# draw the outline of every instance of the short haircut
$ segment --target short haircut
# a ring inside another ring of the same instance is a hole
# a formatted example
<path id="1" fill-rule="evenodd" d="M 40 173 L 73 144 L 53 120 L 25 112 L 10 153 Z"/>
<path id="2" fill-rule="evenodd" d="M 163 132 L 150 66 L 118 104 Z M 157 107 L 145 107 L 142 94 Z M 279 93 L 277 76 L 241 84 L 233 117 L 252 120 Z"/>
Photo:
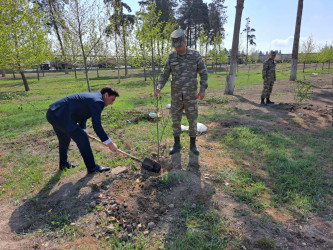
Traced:
<path id="1" fill-rule="evenodd" d="M 119 97 L 119 96 L 118 92 L 113 88 L 108 86 L 103 88 L 102 88 L 100 92 L 101 92 L 102 96 L 104 93 L 108 93 L 109 95 L 110 96 L 115 95 L 113 96 Z"/>

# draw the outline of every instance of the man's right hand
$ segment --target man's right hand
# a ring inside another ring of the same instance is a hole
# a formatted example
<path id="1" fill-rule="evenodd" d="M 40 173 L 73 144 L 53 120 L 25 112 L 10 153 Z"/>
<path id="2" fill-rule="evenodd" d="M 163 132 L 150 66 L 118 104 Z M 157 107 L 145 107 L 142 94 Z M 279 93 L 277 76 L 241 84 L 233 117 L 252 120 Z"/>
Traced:
<path id="1" fill-rule="evenodd" d="M 157 99 L 158 98 L 160 91 L 160 89 L 156 89 L 154 93 L 154 95 Z"/>
<path id="2" fill-rule="evenodd" d="M 108 144 L 107 145 L 112 152 L 117 152 L 118 148 L 116 144 L 112 142 Z"/>

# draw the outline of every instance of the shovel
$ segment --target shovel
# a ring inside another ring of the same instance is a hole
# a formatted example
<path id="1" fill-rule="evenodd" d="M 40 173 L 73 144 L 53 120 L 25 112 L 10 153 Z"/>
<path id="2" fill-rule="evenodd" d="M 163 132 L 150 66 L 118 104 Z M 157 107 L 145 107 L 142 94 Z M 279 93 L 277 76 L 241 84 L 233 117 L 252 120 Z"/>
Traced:
<path id="1" fill-rule="evenodd" d="M 116 151 L 138 162 L 142 164 L 142 167 L 146 170 L 153 172 L 158 173 L 160 172 L 161 166 L 158 162 L 151 160 L 153 159 L 145 158 L 144 161 L 142 161 L 139 159 L 119 149 Z M 90 138 L 104 145 L 104 146 L 108 146 L 107 145 L 98 139 L 88 134 L 87 134 L 89 138 Z"/>

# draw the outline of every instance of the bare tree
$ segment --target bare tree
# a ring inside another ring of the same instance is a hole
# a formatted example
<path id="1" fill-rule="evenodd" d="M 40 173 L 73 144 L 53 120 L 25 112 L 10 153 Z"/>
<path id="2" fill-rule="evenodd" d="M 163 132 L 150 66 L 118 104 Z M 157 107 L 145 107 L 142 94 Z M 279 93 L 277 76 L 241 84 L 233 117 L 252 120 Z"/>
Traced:
<path id="1" fill-rule="evenodd" d="M 66 53 L 66 48 L 64 47 L 64 43 L 62 35 L 62 31 L 67 29 L 66 28 L 65 23 L 63 19 L 62 15 L 64 8 L 68 2 L 68 0 L 35 0 L 30 2 L 37 5 L 39 9 L 43 11 L 45 15 L 45 17 L 47 21 L 47 25 L 53 29 L 49 31 L 54 30 L 57 39 L 59 43 L 60 48 L 62 57 L 61 60 L 64 62 L 65 66 L 65 74 L 68 74 L 68 56 Z"/>
<path id="2" fill-rule="evenodd" d="M 242 13 L 244 6 L 244 1 L 246 0 L 237 0 L 236 11 L 234 28 L 233 39 L 231 56 L 230 61 L 230 69 L 229 73 L 226 78 L 225 94 L 229 95 L 233 95 L 234 88 L 235 84 L 235 78 L 237 66 L 237 58 L 238 52 L 239 38 L 241 22 Z"/>
<path id="3" fill-rule="evenodd" d="M 93 49 L 101 40 L 104 34 L 105 26 L 106 21 L 102 19 L 102 10 L 96 1 L 90 5 L 89 1 L 83 2 L 76 0 L 70 2 L 65 18 L 68 27 L 68 31 L 75 35 L 79 42 L 82 54 L 86 78 L 87 83 L 89 92 L 91 92 L 91 88 L 88 73 L 88 69 L 87 60 L 91 53 Z M 99 32 L 98 36 L 89 36 L 93 30 L 96 26 L 99 28 L 94 31 Z M 89 38 L 93 38 L 93 40 L 89 41 Z M 96 25 L 95 22 L 99 22 Z"/>
<path id="4" fill-rule="evenodd" d="M 299 48 L 300 32 L 302 16 L 303 4 L 303 0 L 298 0 L 298 5 L 296 21 L 294 38 L 292 54 L 292 62 L 291 66 L 290 79 L 291 81 L 295 81 L 297 77 L 297 73 L 298 55 Z"/>

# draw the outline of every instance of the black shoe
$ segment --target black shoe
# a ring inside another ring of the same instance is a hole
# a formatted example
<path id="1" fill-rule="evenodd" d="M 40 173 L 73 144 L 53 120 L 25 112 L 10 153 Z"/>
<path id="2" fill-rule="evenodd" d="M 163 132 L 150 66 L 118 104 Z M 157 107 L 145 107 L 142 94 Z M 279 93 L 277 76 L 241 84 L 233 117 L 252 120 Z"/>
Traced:
<path id="1" fill-rule="evenodd" d="M 171 155 L 175 153 L 180 152 L 181 147 L 180 142 L 180 138 L 181 137 L 178 136 L 174 137 L 174 140 L 175 142 L 173 146 L 170 150 L 169 154 Z"/>
<path id="2" fill-rule="evenodd" d="M 275 102 L 270 101 L 270 99 L 268 97 L 266 100 L 266 104 L 274 104 Z"/>
<path id="3" fill-rule="evenodd" d="M 267 105 L 264 100 L 264 98 L 261 98 L 261 102 L 260 105 L 266 106 Z"/>
<path id="4" fill-rule="evenodd" d="M 196 146 L 195 140 L 196 142 L 196 137 L 190 137 L 190 151 L 195 155 L 199 155 L 200 153 Z"/>
<path id="5" fill-rule="evenodd" d="M 68 162 L 64 165 L 59 166 L 59 168 L 61 171 L 66 170 L 72 168 L 74 168 L 80 165 L 78 164 L 72 164 L 69 162 Z"/>
<path id="6" fill-rule="evenodd" d="M 103 172 L 108 171 L 111 169 L 108 167 L 103 167 L 96 164 L 95 168 L 90 169 L 88 168 L 87 170 L 88 174 L 98 172 Z"/>

